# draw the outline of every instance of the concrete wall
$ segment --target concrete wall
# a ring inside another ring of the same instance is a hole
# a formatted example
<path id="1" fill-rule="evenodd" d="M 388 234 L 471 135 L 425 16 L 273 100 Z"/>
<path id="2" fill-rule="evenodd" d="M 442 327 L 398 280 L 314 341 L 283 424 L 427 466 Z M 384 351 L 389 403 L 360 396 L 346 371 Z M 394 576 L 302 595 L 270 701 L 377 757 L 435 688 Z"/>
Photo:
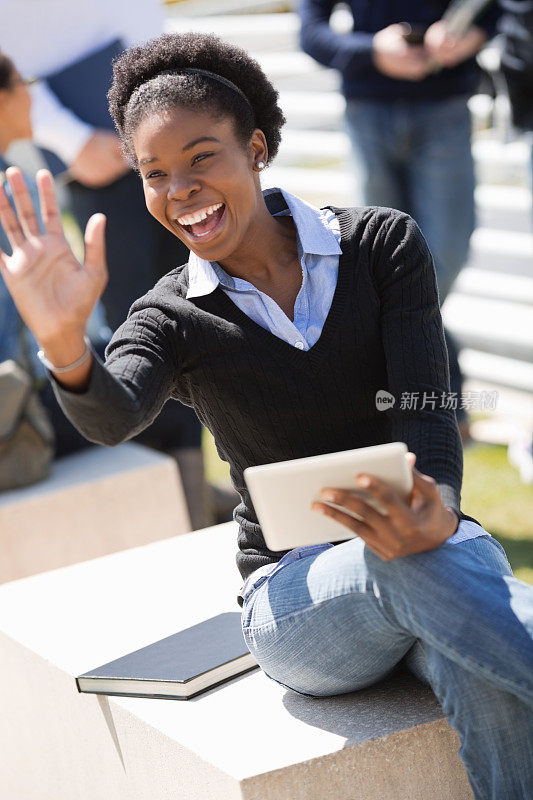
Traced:
<path id="1" fill-rule="evenodd" d="M 129 442 L 116 448 L 95 447 L 55 461 L 50 477 L 40 483 L 14 491 L 0 493 L 0 583 L 16 579 L 190 531 L 190 523 L 180 478 L 175 461 L 169 457 Z"/>

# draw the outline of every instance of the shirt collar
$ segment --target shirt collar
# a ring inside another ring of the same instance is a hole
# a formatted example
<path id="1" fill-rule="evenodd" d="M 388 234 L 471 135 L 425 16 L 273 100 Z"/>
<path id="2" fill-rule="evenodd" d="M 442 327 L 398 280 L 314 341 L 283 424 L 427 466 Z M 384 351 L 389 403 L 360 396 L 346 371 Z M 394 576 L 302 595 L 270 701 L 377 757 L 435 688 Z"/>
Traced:
<path id="1" fill-rule="evenodd" d="M 287 211 L 279 213 L 289 214 L 293 217 L 296 228 L 300 247 L 304 254 L 329 255 L 340 255 L 342 251 L 337 238 L 329 226 L 321 210 L 284 190 L 275 187 L 264 190 L 263 194 L 267 207 L 271 213 L 278 213 L 272 209 L 278 205 L 281 198 L 285 201 Z M 225 273 L 219 265 L 202 259 L 191 251 L 188 262 L 189 272 L 189 287 L 186 295 L 188 299 L 208 294 L 215 290 L 219 283 L 226 285 L 230 288 L 233 284 L 233 279 Z"/>
<path id="2" fill-rule="evenodd" d="M 329 226 L 324 214 L 320 209 L 282 189 L 275 187 L 263 191 L 267 208 L 270 208 L 269 198 L 273 199 L 281 194 L 295 223 L 299 240 L 304 254 L 329 255 L 340 255 L 342 251 L 335 235 Z"/>

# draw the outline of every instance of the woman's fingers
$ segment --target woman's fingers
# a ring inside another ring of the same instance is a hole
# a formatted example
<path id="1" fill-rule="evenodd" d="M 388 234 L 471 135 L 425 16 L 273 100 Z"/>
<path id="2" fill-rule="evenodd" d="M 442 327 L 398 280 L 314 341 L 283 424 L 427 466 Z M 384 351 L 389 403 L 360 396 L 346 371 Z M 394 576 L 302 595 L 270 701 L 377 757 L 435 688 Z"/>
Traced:
<path id="1" fill-rule="evenodd" d="M 427 475 L 421 473 L 417 470 L 413 468 L 413 482 L 414 488 L 419 490 L 424 496 L 432 497 L 439 493 L 435 479 Z"/>
<path id="2" fill-rule="evenodd" d="M 20 225 L 23 233 L 26 238 L 33 236 L 39 236 L 40 232 L 35 209 L 22 173 L 20 169 L 15 167 L 9 167 L 6 171 L 6 176 L 11 189 Z"/>
<path id="3" fill-rule="evenodd" d="M 63 229 L 60 215 L 56 199 L 53 179 L 51 173 L 47 170 L 42 169 L 37 172 L 36 176 L 36 180 L 38 188 L 41 213 L 44 225 L 47 233 L 56 234 L 63 234 Z"/>
<path id="4" fill-rule="evenodd" d="M 320 494 L 320 499 L 324 501 L 334 503 L 345 508 L 350 512 L 354 513 L 360 517 L 370 526 L 375 529 L 379 529 L 383 521 L 383 515 L 358 496 L 347 490 L 331 488 L 324 488 Z"/>
<path id="5" fill-rule="evenodd" d="M 352 516 L 336 508 L 320 502 L 314 502 L 312 505 L 312 510 L 319 512 L 337 522 L 350 530 L 364 540 L 367 545 L 378 555 L 386 561 L 390 558 L 389 550 L 387 544 L 377 532 L 365 522 L 357 520 Z"/>
<path id="6" fill-rule="evenodd" d="M 371 530 L 369 526 L 366 522 L 355 519 L 352 515 L 322 502 L 314 502 L 312 505 L 312 510 L 319 512 L 337 521 L 355 533 L 363 538 L 367 535 L 371 534 Z"/>
<path id="7" fill-rule="evenodd" d="M 382 515 L 387 515 L 394 522 L 401 527 L 406 523 L 406 515 L 409 510 L 407 505 L 403 502 L 390 485 L 374 476 L 365 474 L 359 474 L 356 479 L 357 486 L 369 493 L 376 502 L 382 511 Z"/>
<path id="8" fill-rule="evenodd" d="M 102 291 L 107 280 L 107 273 L 105 243 L 105 235 L 106 217 L 103 213 L 98 213 L 91 216 L 87 224 L 84 240 L 85 240 L 85 258 L 84 263 L 87 270 L 93 275 Z"/>
<path id="9" fill-rule="evenodd" d="M 9 201 L 4 189 L 0 184 L 0 222 L 7 236 L 12 249 L 23 244 L 25 237 L 16 215 Z"/>

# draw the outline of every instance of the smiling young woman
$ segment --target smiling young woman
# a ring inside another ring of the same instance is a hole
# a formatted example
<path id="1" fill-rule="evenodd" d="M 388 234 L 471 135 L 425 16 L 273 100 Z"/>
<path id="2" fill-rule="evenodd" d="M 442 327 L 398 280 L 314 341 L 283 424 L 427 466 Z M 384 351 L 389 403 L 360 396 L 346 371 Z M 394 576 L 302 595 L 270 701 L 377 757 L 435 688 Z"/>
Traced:
<path id="1" fill-rule="evenodd" d="M 353 691 L 383 678 L 402 661 L 433 688 L 462 742 L 461 752 L 476 798 L 527 798 L 533 784 L 533 590 L 513 577 L 502 546 L 459 508 L 463 458 L 454 414 L 445 403 L 400 404 L 402 394 L 443 398 L 450 387 L 433 263 L 419 229 L 407 215 L 383 208 L 318 209 L 280 189 L 261 190 L 260 173 L 277 153 L 283 119 L 274 88 L 248 54 L 209 35 L 167 35 L 124 54 L 115 64 L 109 104 L 126 154 L 140 172 L 149 213 L 192 249 L 188 263 L 172 271 L 132 306 L 128 318 L 113 336 L 103 365 L 83 342 L 86 321 L 105 284 L 104 217 L 96 214 L 87 225 L 85 265 L 76 262 L 64 239 L 48 173 L 38 175 L 46 234 L 41 236 L 19 171 L 7 171 L 17 208 L 15 215 L 0 191 L 0 219 L 10 236 L 14 256 L 0 258 L 1 271 L 22 315 L 43 347 L 58 397 L 74 424 L 92 441 L 115 445 L 147 427 L 170 397 L 190 405 L 213 434 L 221 457 L 230 462 L 232 482 L 243 500 L 234 512 L 239 528 L 237 564 L 244 582 L 239 597 L 245 641 L 268 677 L 298 693 L 315 697 Z M 346 512 L 318 502 L 315 509 L 333 517 L 358 537 L 276 553 L 267 548 L 242 475 L 245 467 L 399 440 L 408 444 L 415 486 L 408 504 L 370 475 L 365 485 L 387 511 L 383 515 L 348 492 L 323 487 Z M 384 388 L 397 400 L 385 413 L 376 408 L 376 394 Z"/>

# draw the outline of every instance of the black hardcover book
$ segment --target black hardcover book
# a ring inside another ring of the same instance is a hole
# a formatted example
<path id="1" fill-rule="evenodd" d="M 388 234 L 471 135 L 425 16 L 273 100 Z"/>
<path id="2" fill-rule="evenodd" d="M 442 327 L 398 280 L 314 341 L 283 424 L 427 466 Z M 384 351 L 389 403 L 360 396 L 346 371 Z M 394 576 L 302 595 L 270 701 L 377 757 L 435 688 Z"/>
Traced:
<path id="1" fill-rule="evenodd" d="M 90 671 L 76 678 L 77 687 L 80 692 L 115 695 L 185 700 L 258 666 L 247 647 L 242 634 L 240 612 L 226 612 L 195 625 Z"/>

